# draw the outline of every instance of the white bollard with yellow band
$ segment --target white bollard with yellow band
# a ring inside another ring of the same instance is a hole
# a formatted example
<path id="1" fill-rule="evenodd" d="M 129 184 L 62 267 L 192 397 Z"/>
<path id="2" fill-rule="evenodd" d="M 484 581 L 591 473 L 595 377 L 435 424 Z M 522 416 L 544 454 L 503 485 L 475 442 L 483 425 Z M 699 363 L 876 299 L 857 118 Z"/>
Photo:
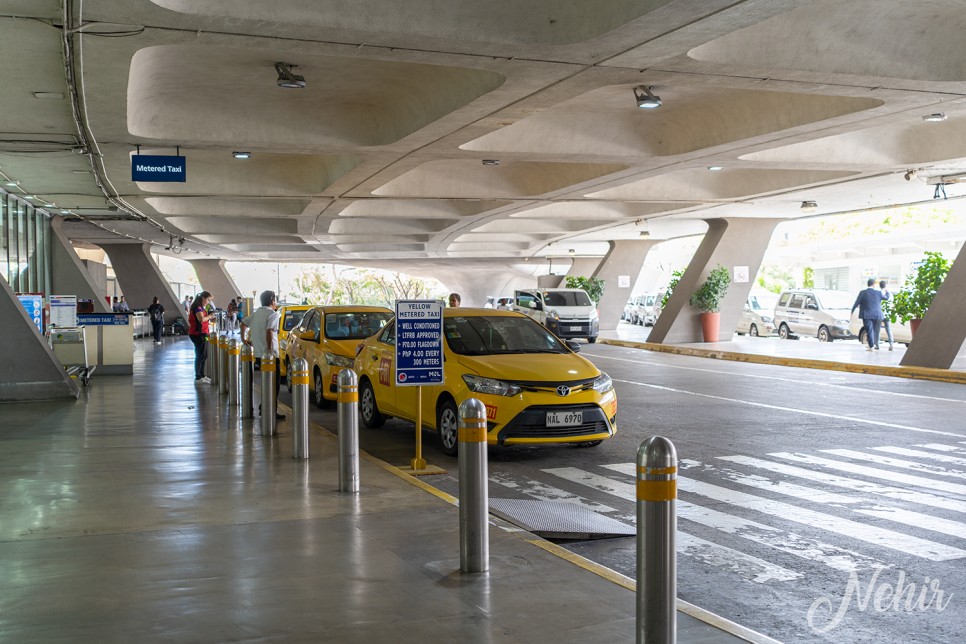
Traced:
<path id="1" fill-rule="evenodd" d="M 459 506 L 460 532 L 460 572 L 469 573 L 487 572 L 489 568 L 488 525 L 488 500 L 487 419 L 485 406 L 479 399 L 472 398 L 465 400 L 459 407 L 458 416 Z"/>
<path id="2" fill-rule="evenodd" d="M 341 492 L 358 493 L 360 488 L 359 471 L 358 396 L 358 377 L 352 369 L 346 368 L 339 372 L 337 379 L 338 389 L 337 405 L 338 409 L 338 442 L 339 488 Z"/>
<path id="3" fill-rule="evenodd" d="M 287 376 L 290 380 L 292 388 L 293 438 L 293 459 L 309 459 L 309 432 L 308 428 L 309 388 L 309 371 L 308 362 L 302 358 L 298 358 L 291 362 L 290 370 Z"/>

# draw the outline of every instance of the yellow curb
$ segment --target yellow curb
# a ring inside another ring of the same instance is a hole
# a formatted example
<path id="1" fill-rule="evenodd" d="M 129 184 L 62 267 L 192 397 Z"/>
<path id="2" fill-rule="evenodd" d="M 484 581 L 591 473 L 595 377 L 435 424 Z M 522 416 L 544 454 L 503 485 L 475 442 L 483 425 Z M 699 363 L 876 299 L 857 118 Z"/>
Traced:
<path id="1" fill-rule="evenodd" d="M 644 342 L 637 342 L 613 339 L 599 338 L 597 343 L 674 354 L 759 364 L 763 364 L 876 375 L 962 384 L 966 384 L 966 372 L 923 367 L 900 367 L 846 363 L 824 360 L 770 356 L 712 349 L 704 349 Z"/>

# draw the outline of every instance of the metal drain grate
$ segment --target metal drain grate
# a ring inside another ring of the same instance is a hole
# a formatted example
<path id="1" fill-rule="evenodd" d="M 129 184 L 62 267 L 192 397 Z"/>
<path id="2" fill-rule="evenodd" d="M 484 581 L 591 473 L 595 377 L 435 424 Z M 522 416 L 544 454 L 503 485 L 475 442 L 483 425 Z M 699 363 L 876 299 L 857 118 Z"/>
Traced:
<path id="1" fill-rule="evenodd" d="M 489 498 L 490 511 L 495 515 L 527 531 L 547 539 L 570 539 L 585 540 L 632 536 L 636 535 L 636 527 L 599 514 L 575 504 L 561 501 L 547 501 Z"/>

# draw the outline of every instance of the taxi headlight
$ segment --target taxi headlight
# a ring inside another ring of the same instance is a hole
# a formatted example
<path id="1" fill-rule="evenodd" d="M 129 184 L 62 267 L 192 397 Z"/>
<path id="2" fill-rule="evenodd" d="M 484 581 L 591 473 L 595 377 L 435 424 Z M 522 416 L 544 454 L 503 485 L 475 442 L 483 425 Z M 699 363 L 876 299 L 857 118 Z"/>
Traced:
<path id="1" fill-rule="evenodd" d="M 613 390 L 613 383 L 608 374 L 602 372 L 600 376 L 594 381 L 593 386 L 594 390 L 602 394 L 606 393 L 609 391 Z"/>
<path id="2" fill-rule="evenodd" d="M 521 388 L 516 385 L 499 380 L 468 374 L 464 374 L 462 378 L 471 392 L 505 396 L 515 396 L 521 392 Z"/>
<path id="3" fill-rule="evenodd" d="M 330 353 L 326 353 L 325 356 L 326 364 L 332 366 L 349 367 L 353 367 L 353 359 L 339 355 Z"/>

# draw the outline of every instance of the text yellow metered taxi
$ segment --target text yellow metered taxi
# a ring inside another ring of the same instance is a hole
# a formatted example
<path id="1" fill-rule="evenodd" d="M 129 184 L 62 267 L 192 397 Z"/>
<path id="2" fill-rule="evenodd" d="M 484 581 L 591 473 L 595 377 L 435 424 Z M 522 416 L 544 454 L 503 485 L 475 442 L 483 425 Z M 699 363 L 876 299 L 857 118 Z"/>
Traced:
<path id="1" fill-rule="evenodd" d="M 353 360 L 361 341 L 382 330 L 393 316 L 392 310 L 383 307 L 365 306 L 318 306 L 310 308 L 289 337 L 288 351 L 284 358 L 286 372 L 296 358 L 307 359 L 315 405 L 325 407 L 329 401 L 337 400 L 337 376 L 342 369 L 353 366 Z"/>
<path id="2" fill-rule="evenodd" d="M 444 309 L 444 384 L 422 387 L 422 421 L 439 433 L 444 452 L 454 456 L 457 451 L 458 405 L 472 396 L 486 404 L 488 426 L 487 442 L 494 445 L 575 444 L 591 447 L 615 435 L 617 402 L 611 378 L 539 324 L 519 313 L 489 309 Z M 417 393 L 415 387 L 394 386 L 396 327 L 391 322 L 383 331 L 365 341 L 354 365 L 359 377 L 359 406 L 362 422 L 369 428 L 379 427 L 391 416 L 415 422 Z"/>

